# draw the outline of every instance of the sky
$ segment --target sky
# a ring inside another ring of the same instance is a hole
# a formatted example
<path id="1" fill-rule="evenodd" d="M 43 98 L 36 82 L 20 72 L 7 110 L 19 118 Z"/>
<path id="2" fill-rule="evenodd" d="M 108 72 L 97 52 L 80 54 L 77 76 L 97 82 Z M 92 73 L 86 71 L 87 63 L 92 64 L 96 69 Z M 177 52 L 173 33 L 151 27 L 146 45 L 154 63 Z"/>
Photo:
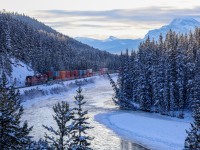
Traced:
<path id="1" fill-rule="evenodd" d="M 139 38 L 143 38 L 148 31 L 154 29 L 159 28 L 164 25 L 169 24 L 174 18 L 185 17 L 191 17 L 200 21 L 200 0 L 0 0 L 0 10 L 4 10 L 12 12 L 24 13 L 26 15 L 33 17 L 42 22 L 50 26 L 54 29 L 66 35 L 73 37 L 87 37 L 99 39 L 105 39 L 111 35 L 120 38 L 130 38 L 134 39 Z"/>

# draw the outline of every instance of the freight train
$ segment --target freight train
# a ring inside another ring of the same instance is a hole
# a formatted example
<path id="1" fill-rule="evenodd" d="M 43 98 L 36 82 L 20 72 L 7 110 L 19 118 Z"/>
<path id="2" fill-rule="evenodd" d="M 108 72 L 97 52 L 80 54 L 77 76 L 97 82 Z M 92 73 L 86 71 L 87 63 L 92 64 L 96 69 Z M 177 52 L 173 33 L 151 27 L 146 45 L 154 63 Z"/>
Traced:
<path id="1" fill-rule="evenodd" d="M 102 75 L 107 73 L 108 72 L 108 68 L 100 68 L 99 71 L 95 72 L 94 73 L 92 69 L 82 70 L 76 70 L 68 71 L 70 70 L 64 71 L 49 71 L 43 74 L 31 76 L 27 76 L 26 78 L 25 85 L 30 86 L 34 85 L 43 84 L 47 83 L 48 81 L 57 80 L 64 80 L 62 81 L 69 80 L 84 78 L 89 77 L 96 75 Z"/>

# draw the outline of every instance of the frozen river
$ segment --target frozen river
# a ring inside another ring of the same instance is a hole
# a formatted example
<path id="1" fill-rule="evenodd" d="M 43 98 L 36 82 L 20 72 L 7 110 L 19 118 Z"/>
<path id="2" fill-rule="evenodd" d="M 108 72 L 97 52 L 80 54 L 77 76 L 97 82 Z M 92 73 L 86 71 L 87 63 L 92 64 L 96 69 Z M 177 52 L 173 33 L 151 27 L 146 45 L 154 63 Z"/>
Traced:
<path id="1" fill-rule="evenodd" d="M 108 112 L 116 111 L 117 109 L 112 102 L 112 97 L 113 91 L 110 85 L 108 80 L 98 79 L 95 84 L 89 84 L 83 87 L 83 94 L 87 102 L 83 109 L 88 109 L 89 113 L 88 116 L 90 117 L 89 122 L 94 128 L 87 133 L 95 139 L 92 142 L 92 148 L 96 150 L 147 150 L 145 148 L 132 142 L 117 135 L 111 130 L 106 127 L 95 120 L 95 115 Z M 73 100 L 76 93 L 74 88 L 68 92 L 58 95 L 53 95 L 31 100 L 29 100 L 24 103 L 25 113 L 23 119 L 28 121 L 29 125 L 33 125 L 34 127 L 31 133 L 36 140 L 40 138 L 44 137 L 44 133 L 46 132 L 42 126 L 42 124 L 50 126 L 56 127 L 55 123 L 52 117 L 53 113 L 52 106 L 59 101 L 68 101 L 70 106 L 74 106 Z"/>

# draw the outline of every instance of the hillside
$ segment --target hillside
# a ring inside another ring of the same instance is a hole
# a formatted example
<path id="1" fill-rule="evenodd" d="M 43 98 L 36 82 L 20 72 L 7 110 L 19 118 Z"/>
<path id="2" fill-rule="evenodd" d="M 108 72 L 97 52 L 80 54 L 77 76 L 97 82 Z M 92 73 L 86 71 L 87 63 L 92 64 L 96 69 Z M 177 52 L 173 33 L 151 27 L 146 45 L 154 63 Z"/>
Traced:
<path id="1" fill-rule="evenodd" d="M 105 51 L 101 51 L 99 50 L 77 41 L 70 37 L 57 32 L 49 27 L 38 21 L 29 17 L 24 15 L 20 15 L 16 13 L 12 13 L 0 12 L 0 49 L 1 49 L 0 54 L 1 58 L 0 63 L 1 69 L 4 68 L 9 75 L 12 71 L 12 68 L 10 62 L 9 64 L 11 58 L 17 59 L 20 61 L 33 68 L 34 71 L 43 72 L 47 71 L 53 68 L 55 70 L 81 69 L 92 68 L 97 71 L 101 67 L 107 67 L 111 69 L 118 68 L 118 56 L 109 53 Z"/>
<path id="2" fill-rule="evenodd" d="M 13 83 L 15 80 L 15 83 L 16 81 L 15 86 L 25 86 L 25 84 L 26 76 L 30 76 L 34 75 L 34 72 L 30 67 L 23 63 L 23 62 L 12 59 L 12 63 L 11 68 L 12 66 L 12 72 L 10 77 L 10 81 L 8 82 Z"/>

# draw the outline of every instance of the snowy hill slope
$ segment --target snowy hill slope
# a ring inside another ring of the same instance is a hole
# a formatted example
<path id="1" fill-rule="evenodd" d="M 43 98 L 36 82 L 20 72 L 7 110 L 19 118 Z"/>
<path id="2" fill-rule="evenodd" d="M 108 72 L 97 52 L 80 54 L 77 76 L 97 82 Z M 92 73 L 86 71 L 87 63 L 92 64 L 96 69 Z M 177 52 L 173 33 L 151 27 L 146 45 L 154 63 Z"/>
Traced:
<path id="1" fill-rule="evenodd" d="M 173 20 L 172 21 L 169 25 L 166 25 L 158 29 L 152 30 L 151 30 L 145 35 L 145 39 L 149 36 L 151 38 L 155 38 L 153 39 L 158 40 L 160 34 L 162 33 L 163 37 L 165 37 L 165 36 L 170 29 L 173 31 L 177 32 L 178 33 L 189 33 L 190 31 L 194 31 L 196 27 L 200 27 L 200 22 L 199 22 L 196 20 L 192 18 L 187 18 L 187 17 L 185 18 L 177 18 Z"/>
<path id="2" fill-rule="evenodd" d="M 16 86 L 24 86 L 25 84 L 26 75 L 27 76 L 31 75 L 30 76 L 34 75 L 34 71 L 28 66 L 22 62 L 20 61 L 12 60 L 12 69 L 11 76 L 9 80 L 12 84 L 16 78 Z"/>

